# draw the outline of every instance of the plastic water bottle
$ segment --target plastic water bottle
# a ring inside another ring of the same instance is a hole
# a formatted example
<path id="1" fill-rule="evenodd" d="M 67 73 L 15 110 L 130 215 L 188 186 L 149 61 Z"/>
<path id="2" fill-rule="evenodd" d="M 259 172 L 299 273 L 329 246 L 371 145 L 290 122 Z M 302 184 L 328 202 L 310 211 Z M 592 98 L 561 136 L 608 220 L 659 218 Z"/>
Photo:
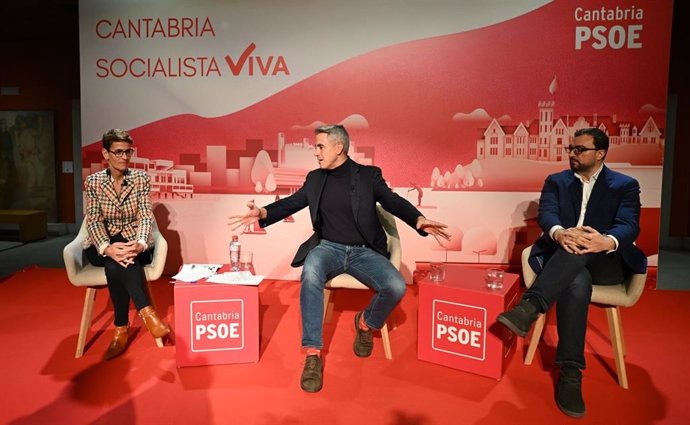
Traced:
<path id="1" fill-rule="evenodd" d="M 229 250 L 231 271 L 240 271 L 240 255 L 241 245 L 238 239 L 238 235 L 233 235 L 229 246 Z"/>

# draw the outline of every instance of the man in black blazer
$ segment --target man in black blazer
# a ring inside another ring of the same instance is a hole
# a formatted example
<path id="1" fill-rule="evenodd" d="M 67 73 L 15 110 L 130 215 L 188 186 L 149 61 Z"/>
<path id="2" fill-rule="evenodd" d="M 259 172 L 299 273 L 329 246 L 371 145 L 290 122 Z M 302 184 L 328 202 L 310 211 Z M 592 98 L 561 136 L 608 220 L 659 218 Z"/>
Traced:
<path id="1" fill-rule="evenodd" d="M 380 329 L 388 316 L 404 295 L 407 286 L 400 273 L 388 260 L 387 238 L 376 213 L 376 202 L 424 236 L 429 234 L 449 240 L 446 225 L 426 219 L 412 204 L 392 191 L 386 184 L 378 167 L 359 165 L 348 157 L 349 135 L 342 125 L 329 125 L 316 128 L 316 144 L 314 153 L 320 168 L 312 171 L 307 175 L 304 185 L 292 195 L 261 208 L 255 206 L 253 202 L 248 203 L 249 212 L 244 215 L 231 217 L 231 224 L 248 225 L 257 222 L 264 228 L 308 206 L 314 233 L 307 241 L 300 246 L 292 263 L 295 268 L 304 265 L 301 276 L 300 304 L 302 317 L 302 346 L 307 354 L 300 385 L 305 392 L 316 392 L 322 388 L 322 367 L 321 350 L 322 346 L 323 294 L 326 281 L 344 273 L 351 275 L 374 290 L 375 294 L 369 305 L 354 316 L 356 335 L 353 348 L 356 356 L 367 357 L 371 354 L 373 346 L 372 330 Z"/>
<path id="2" fill-rule="evenodd" d="M 531 267 L 538 275 L 534 283 L 524 294 L 520 303 L 512 309 L 499 315 L 497 320 L 519 336 L 525 337 L 539 313 L 545 313 L 554 303 L 558 303 L 557 314 L 559 340 L 557 349 L 556 362 L 560 367 L 560 375 L 556 390 L 556 400 L 560 409 L 569 416 L 580 417 L 586 413 L 581 390 L 581 369 L 585 369 L 584 346 L 588 311 L 592 290 L 592 282 L 602 285 L 621 283 L 628 273 L 644 273 L 646 269 L 646 256 L 633 244 L 639 233 L 640 199 L 640 187 L 635 179 L 607 168 L 603 163 L 609 147 L 609 137 L 598 128 L 585 128 L 576 131 L 571 145 L 565 148 L 569 155 L 570 169 L 547 177 L 541 193 L 538 220 L 543 233 L 531 250 L 529 261 Z"/>

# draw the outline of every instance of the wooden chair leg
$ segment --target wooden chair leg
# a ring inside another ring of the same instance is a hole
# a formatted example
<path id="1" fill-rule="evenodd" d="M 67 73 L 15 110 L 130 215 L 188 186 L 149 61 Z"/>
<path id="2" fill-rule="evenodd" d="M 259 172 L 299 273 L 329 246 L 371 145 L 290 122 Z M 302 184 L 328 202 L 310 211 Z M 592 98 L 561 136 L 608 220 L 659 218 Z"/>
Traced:
<path id="1" fill-rule="evenodd" d="M 397 323 L 396 318 L 397 310 L 400 306 L 396 306 L 392 311 L 388 317 L 385 322 L 388 327 L 388 331 L 389 330 L 393 331 L 397 329 Z"/>
<path id="2" fill-rule="evenodd" d="M 619 312 L 616 311 L 617 307 L 606 307 L 606 311 L 608 320 L 612 346 L 618 377 L 618 381 L 620 386 L 625 389 L 628 389 L 627 373 L 624 358 L 624 349 L 622 346 L 623 342 L 622 331 Z"/>
<path id="3" fill-rule="evenodd" d="M 324 316 L 323 322 L 328 324 L 332 320 L 333 306 L 334 302 L 333 298 L 334 298 L 333 290 L 328 288 L 324 288 L 324 308 L 323 312 Z"/>
<path id="4" fill-rule="evenodd" d="M 620 306 L 616 306 L 615 310 L 616 312 L 618 322 L 619 330 L 620 328 L 621 353 L 624 358 L 627 354 L 627 350 L 624 337 L 624 333 L 622 325 L 621 312 Z"/>
<path id="5" fill-rule="evenodd" d="M 533 359 L 541 337 L 545 323 L 546 315 L 541 313 L 535 322 L 530 339 L 527 352 L 525 357 L 524 364 L 529 365 L 532 363 Z"/>
<path id="6" fill-rule="evenodd" d="M 382 341 L 385 355 L 386 359 L 391 360 L 392 360 L 392 353 L 389 336 L 388 327 L 386 322 L 384 322 L 383 326 L 381 329 Z"/>
<path id="7" fill-rule="evenodd" d="M 94 288 L 87 287 L 86 291 L 78 337 L 76 350 L 75 354 L 75 358 L 79 358 L 83 356 L 86 339 L 91 323 L 95 299 L 97 290 Z"/>

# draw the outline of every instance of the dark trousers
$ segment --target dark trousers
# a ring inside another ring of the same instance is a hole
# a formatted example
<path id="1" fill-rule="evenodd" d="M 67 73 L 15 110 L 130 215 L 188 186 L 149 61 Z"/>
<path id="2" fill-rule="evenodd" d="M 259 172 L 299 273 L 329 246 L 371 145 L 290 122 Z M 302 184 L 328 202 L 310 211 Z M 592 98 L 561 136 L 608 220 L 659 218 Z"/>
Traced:
<path id="1" fill-rule="evenodd" d="M 99 255 L 96 246 L 91 246 L 85 250 L 86 257 L 92 265 L 105 268 L 108 288 L 114 311 L 114 326 L 124 326 L 128 324 L 129 304 L 130 297 L 138 311 L 151 304 L 144 285 L 146 281 L 143 267 L 152 262 L 152 249 L 140 253 L 135 257 L 134 262 L 125 268 L 111 258 Z M 109 237 L 111 244 L 117 242 L 128 242 L 121 234 Z"/>
<path id="2" fill-rule="evenodd" d="M 523 299 L 536 300 L 541 307 L 540 312 L 544 313 L 555 303 L 557 303 L 557 329 L 559 338 L 555 363 L 561 366 L 573 366 L 581 369 L 585 369 L 584 348 L 588 311 L 591 298 L 593 281 L 598 285 L 612 285 L 621 283 L 625 277 L 625 267 L 619 252 L 610 254 L 602 253 L 579 255 L 571 254 L 559 247 L 547 263 L 532 285 L 523 295 Z"/>

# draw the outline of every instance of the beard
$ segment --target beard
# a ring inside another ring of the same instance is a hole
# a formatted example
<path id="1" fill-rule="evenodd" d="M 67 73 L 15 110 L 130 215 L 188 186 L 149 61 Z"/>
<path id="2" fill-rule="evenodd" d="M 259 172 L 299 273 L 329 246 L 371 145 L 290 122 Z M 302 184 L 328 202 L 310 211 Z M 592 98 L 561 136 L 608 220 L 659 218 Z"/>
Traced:
<path id="1" fill-rule="evenodd" d="M 586 165 L 576 160 L 570 160 L 569 162 L 571 170 L 579 174 L 585 174 L 591 172 L 592 172 L 596 169 L 597 165 L 596 163 Z"/>

